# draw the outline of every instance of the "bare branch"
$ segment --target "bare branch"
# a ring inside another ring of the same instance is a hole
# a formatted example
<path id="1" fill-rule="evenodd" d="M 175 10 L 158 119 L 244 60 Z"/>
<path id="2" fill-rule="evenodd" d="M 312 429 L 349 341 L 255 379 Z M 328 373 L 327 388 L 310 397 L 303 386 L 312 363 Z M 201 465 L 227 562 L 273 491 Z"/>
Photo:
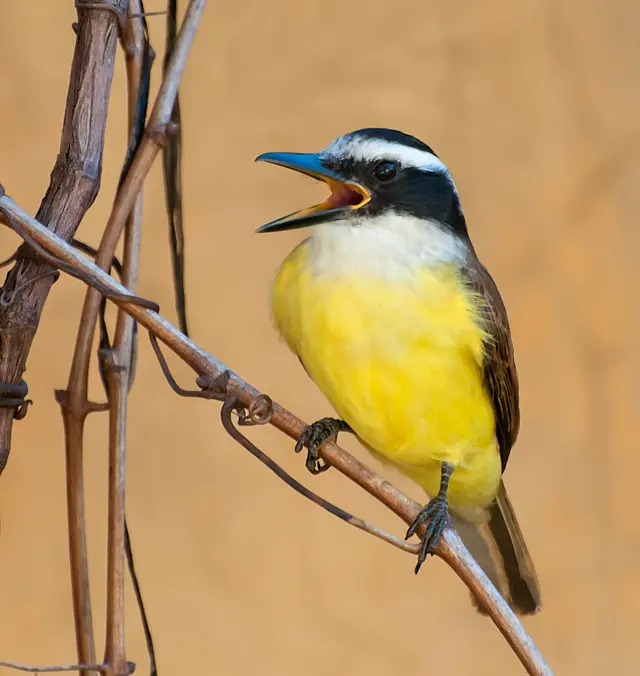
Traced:
<path id="1" fill-rule="evenodd" d="M 125 635 L 124 630 L 125 612 L 125 469 L 127 400 L 131 341 L 128 329 L 119 345 L 110 351 L 105 361 L 108 387 L 109 413 L 109 472 L 108 515 L 107 608 L 105 651 L 105 662 L 110 666 L 107 673 L 115 676 L 122 676 L 129 673 L 125 657 Z"/>
<path id="2" fill-rule="evenodd" d="M 185 335 L 189 335 L 186 304 L 185 281 L 185 242 L 183 220 L 182 157 L 182 130 L 181 113 L 179 96 L 176 96 L 171 119 L 172 133 L 168 135 L 163 152 L 163 171 L 166 207 L 169 225 L 170 245 L 178 326 Z M 177 24 L 177 0 L 169 0 L 167 13 L 164 69 L 168 67 L 176 44 Z"/>
<path id="3" fill-rule="evenodd" d="M 0 667 L 4 667 L 25 672 L 36 673 L 58 672 L 83 671 L 106 672 L 106 665 L 100 664 L 79 664 L 65 665 L 43 666 L 31 666 L 12 662 L 0 661 Z"/>
<path id="4" fill-rule="evenodd" d="M 249 406 L 261 393 L 227 368 L 224 364 L 194 343 L 158 314 L 123 298 L 127 290 L 107 274 L 28 215 L 8 197 L 0 197 L 0 211 L 14 219 L 29 236 L 53 255 L 77 268 L 90 284 L 102 284 L 115 293 L 114 302 L 162 341 L 196 372 L 209 379 L 216 378 L 228 370 L 227 394 L 235 395 L 244 406 Z M 469 553 L 454 530 L 446 529 L 435 553 L 450 566 L 486 609 L 491 618 L 514 650 L 529 674 L 550 676 L 552 672 L 513 612 Z M 333 466 L 389 508 L 409 525 L 413 522 L 421 507 L 383 478 L 333 443 L 325 443 L 320 450 L 320 455 Z M 301 420 L 274 402 L 271 424 L 295 440 L 299 437 L 305 426 Z"/>
<path id="5" fill-rule="evenodd" d="M 127 403 L 133 360 L 134 320 L 120 309 L 117 315 L 114 343 L 105 361 L 109 408 L 109 466 L 108 521 L 107 604 L 105 651 L 105 661 L 109 667 L 106 673 L 121 676 L 129 673 L 125 649 L 125 471 L 126 445 Z M 143 85 L 143 63 L 146 40 L 141 20 L 129 21 L 126 37 L 129 122 L 132 138 L 135 144 L 136 127 L 140 116 L 139 97 L 140 89 Z M 142 188 L 140 187 L 131 212 L 126 222 L 123 262 L 123 283 L 132 293 L 137 285 L 142 228 Z M 130 14 L 139 14 L 142 10 L 139 0 L 130 0 Z"/>

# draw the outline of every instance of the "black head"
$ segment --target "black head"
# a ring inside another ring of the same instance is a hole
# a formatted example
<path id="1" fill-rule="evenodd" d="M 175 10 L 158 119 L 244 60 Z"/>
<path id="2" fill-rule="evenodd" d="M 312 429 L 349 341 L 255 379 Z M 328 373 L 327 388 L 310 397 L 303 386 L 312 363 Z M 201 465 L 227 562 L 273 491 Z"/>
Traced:
<path id="1" fill-rule="evenodd" d="M 366 128 L 344 135 L 316 154 L 269 153 L 256 159 L 287 166 L 325 181 L 332 189 L 332 196 L 322 204 L 295 213 L 266 225 L 260 231 L 270 231 L 340 220 L 345 220 L 355 226 L 366 224 L 366 219 L 389 212 L 438 221 L 462 236 L 467 236 L 466 226 L 455 185 L 447 168 L 430 147 L 418 139 L 398 131 L 380 128 Z"/>

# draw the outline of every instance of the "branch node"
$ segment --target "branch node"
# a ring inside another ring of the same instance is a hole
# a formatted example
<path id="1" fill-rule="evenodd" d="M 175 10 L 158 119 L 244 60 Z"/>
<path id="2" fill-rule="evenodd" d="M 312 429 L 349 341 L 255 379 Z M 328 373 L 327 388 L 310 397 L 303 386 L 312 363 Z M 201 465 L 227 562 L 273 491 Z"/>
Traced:
<path id="1" fill-rule="evenodd" d="M 175 132 L 172 128 L 176 126 L 170 122 L 156 125 L 146 130 L 145 133 L 158 147 L 163 148 L 166 146 L 169 136 Z"/>
<path id="2" fill-rule="evenodd" d="M 98 351 L 98 357 L 106 367 L 115 373 L 120 373 L 126 371 L 127 367 L 121 364 L 117 363 L 116 358 L 114 352 L 111 348 L 103 348 Z"/>
<path id="3" fill-rule="evenodd" d="M 126 23 L 128 11 L 127 4 L 119 0 L 75 0 L 75 6 L 77 11 L 90 9 L 97 10 L 108 11 L 114 14 L 117 22 L 120 36 L 123 39 L 126 32 Z"/>
<path id="4" fill-rule="evenodd" d="M 209 373 L 201 375 L 196 378 L 196 384 L 201 388 L 203 397 L 221 400 L 220 395 L 228 395 L 228 385 L 231 377 L 231 373 L 228 369 L 219 374 Z"/>
<path id="5" fill-rule="evenodd" d="M 93 401 L 87 400 L 80 408 L 80 418 L 84 419 L 89 414 L 95 412 L 103 412 L 108 410 L 109 406 L 107 402 L 98 403 Z M 54 396 L 55 400 L 64 411 L 69 411 L 69 394 L 67 390 L 63 389 L 54 389 Z"/>
<path id="6" fill-rule="evenodd" d="M 109 410 L 109 406 L 108 402 L 95 402 L 88 400 L 85 405 L 85 415 L 88 415 L 90 413 L 101 412 L 105 412 Z"/>

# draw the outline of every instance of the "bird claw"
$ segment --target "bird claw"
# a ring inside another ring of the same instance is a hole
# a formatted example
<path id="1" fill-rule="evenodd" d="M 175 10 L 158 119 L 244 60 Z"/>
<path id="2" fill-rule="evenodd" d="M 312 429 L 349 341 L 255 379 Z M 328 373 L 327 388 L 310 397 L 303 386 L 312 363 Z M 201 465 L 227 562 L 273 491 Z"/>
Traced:
<path id="1" fill-rule="evenodd" d="M 320 448 L 326 441 L 330 440 L 334 441 L 337 437 L 338 432 L 343 431 L 348 428 L 343 421 L 331 418 L 324 418 L 311 424 L 304 429 L 297 442 L 295 448 L 295 452 L 298 453 L 306 446 L 308 450 L 305 465 L 309 472 L 313 474 L 318 474 L 328 470 L 331 464 L 320 458 L 318 452 Z"/>
<path id="2" fill-rule="evenodd" d="M 449 523 L 448 506 L 446 497 L 437 495 L 421 510 L 408 530 L 405 539 L 408 539 L 414 535 L 417 529 L 423 522 L 428 521 L 418 556 L 418 560 L 415 569 L 416 575 L 429 554 L 433 555 L 443 532 Z"/>

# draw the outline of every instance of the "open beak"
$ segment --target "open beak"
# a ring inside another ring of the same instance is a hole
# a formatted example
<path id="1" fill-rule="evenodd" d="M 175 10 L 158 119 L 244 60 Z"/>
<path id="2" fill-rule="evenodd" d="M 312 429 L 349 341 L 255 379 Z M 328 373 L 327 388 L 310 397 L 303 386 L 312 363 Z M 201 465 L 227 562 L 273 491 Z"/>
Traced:
<path id="1" fill-rule="evenodd" d="M 256 232 L 272 232 L 305 227 L 341 219 L 347 214 L 362 207 L 372 199 L 368 190 L 356 182 L 348 180 L 324 166 L 318 154 L 285 153 L 274 152 L 263 154 L 257 157 L 255 161 L 262 161 L 286 167 L 325 182 L 331 190 L 329 198 L 320 204 L 300 210 L 261 226 Z"/>

